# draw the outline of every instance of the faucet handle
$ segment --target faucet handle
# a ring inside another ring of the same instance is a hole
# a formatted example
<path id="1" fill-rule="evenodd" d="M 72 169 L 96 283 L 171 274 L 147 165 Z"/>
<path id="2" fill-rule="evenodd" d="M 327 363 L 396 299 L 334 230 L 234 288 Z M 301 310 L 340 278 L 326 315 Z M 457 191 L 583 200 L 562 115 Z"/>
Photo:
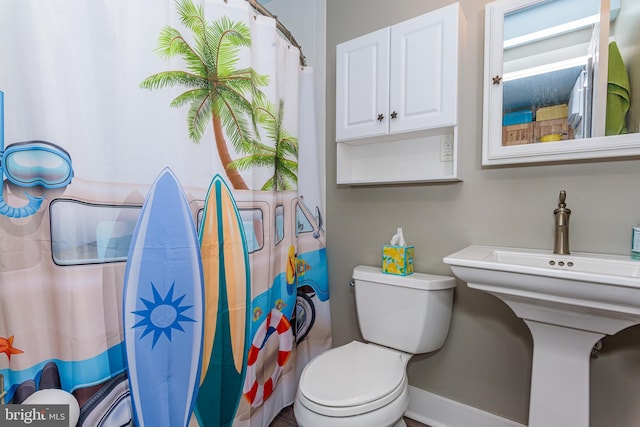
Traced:
<path id="1" fill-rule="evenodd" d="M 565 207 L 566 205 L 565 201 L 566 199 L 566 192 L 565 190 L 561 190 L 559 194 L 559 202 L 558 207 Z"/>
<path id="2" fill-rule="evenodd" d="M 561 190 L 559 194 L 559 202 L 557 207 L 554 211 L 554 214 L 562 213 L 563 214 L 569 215 L 572 211 L 566 207 L 566 192 L 565 190 Z"/>

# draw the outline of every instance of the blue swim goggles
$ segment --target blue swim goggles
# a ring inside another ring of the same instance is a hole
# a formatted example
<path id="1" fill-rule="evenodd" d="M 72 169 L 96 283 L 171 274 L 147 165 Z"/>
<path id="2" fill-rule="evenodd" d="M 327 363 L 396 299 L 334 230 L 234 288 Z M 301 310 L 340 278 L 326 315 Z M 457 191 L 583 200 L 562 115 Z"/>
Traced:
<path id="1" fill-rule="evenodd" d="M 3 152 L 0 146 L 1 161 L 0 165 L 7 179 L 14 184 L 21 187 L 41 186 L 48 189 L 62 188 L 68 185 L 73 177 L 72 161 L 68 152 L 62 148 L 50 142 L 36 140 L 11 144 Z"/>
<path id="2" fill-rule="evenodd" d="M 28 187 L 41 186 L 47 189 L 53 189 L 65 187 L 70 183 L 73 177 L 73 171 L 71 158 L 68 152 L 62 148 L 49 142 L 36 140 L 16 143 L 9 145 L 5 150 L 4 143 L 4 93 L 0 90 L 0 182 L 5 175 L 8 181 L 19 187 Z M 43 197 L 38 197 L 25 192 L 28 201 L 26 206 L 14 207 L 7 204 L 4 199 L 3 188 L 0 188 L 0 215 L 15 218 L 23 218 L 32 215 L 38 211 L 43 201 Z"/>

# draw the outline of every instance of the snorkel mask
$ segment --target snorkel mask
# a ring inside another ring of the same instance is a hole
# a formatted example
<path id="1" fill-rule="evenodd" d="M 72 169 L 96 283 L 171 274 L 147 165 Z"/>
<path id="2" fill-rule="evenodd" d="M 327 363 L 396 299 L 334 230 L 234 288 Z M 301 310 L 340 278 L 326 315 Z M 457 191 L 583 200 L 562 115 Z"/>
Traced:
<path id="1" fill-rule="evenodd" d="M 45 141 L 33 141 L 14 143 L 4 149 L 4 93 L 0 90 L 0 167 L 4 179 L 5 175 L 7 180 L 17 186 L 26 188 L 36 186 L 41 186 L 47 189 L 63 188 L 69 184 L 73 177 L 73 172 L 71 158 L 68 152 L 56 145 Z M 23 218 L 34 214 L 41 206 L 43 199 L 25 192 L 28 202 L 26 206 L 18 208 L 7 205 L 0 191 L 0 214 L 12 218 Z"/>

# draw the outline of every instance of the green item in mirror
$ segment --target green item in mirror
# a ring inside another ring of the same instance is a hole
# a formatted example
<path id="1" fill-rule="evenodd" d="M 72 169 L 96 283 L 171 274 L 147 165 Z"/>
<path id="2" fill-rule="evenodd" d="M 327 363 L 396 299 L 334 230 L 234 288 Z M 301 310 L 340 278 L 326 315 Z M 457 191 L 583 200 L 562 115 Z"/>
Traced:
<path id="1" fill-rule="evenodd" d="M 609 43 L 608 73 L 606 120 L 605 135 L 615 135 L 627 133 L 626 124 L 626 117 L 630 104 L 630 86 L 629 79 L 625 65 L 616 42 Z"/>

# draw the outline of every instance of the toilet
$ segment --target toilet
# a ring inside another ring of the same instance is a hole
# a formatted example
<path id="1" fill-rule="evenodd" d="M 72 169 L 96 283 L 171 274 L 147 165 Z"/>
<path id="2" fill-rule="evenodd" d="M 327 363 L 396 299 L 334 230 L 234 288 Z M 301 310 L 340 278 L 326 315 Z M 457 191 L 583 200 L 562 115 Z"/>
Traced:
<path id="1" fill-rule="evenodd" d="M 442 347 L 449 330 L 455 281 L 453 277 L 417 273 L 407 276 L 398 276 L 383 273 L 379 267 L 359 266 L 353 270 L 357 315 L 361 333 L 366 342 L 353 341 L 345 345 L 328 350 L 311 360 L 303 370 L 294 404 L 294 412 L 298 426 L 305 427 L 406 426 L 402 416 L 409 405 L 406 369 L 409 359 L 415 354 L 431 352 Z"/>

